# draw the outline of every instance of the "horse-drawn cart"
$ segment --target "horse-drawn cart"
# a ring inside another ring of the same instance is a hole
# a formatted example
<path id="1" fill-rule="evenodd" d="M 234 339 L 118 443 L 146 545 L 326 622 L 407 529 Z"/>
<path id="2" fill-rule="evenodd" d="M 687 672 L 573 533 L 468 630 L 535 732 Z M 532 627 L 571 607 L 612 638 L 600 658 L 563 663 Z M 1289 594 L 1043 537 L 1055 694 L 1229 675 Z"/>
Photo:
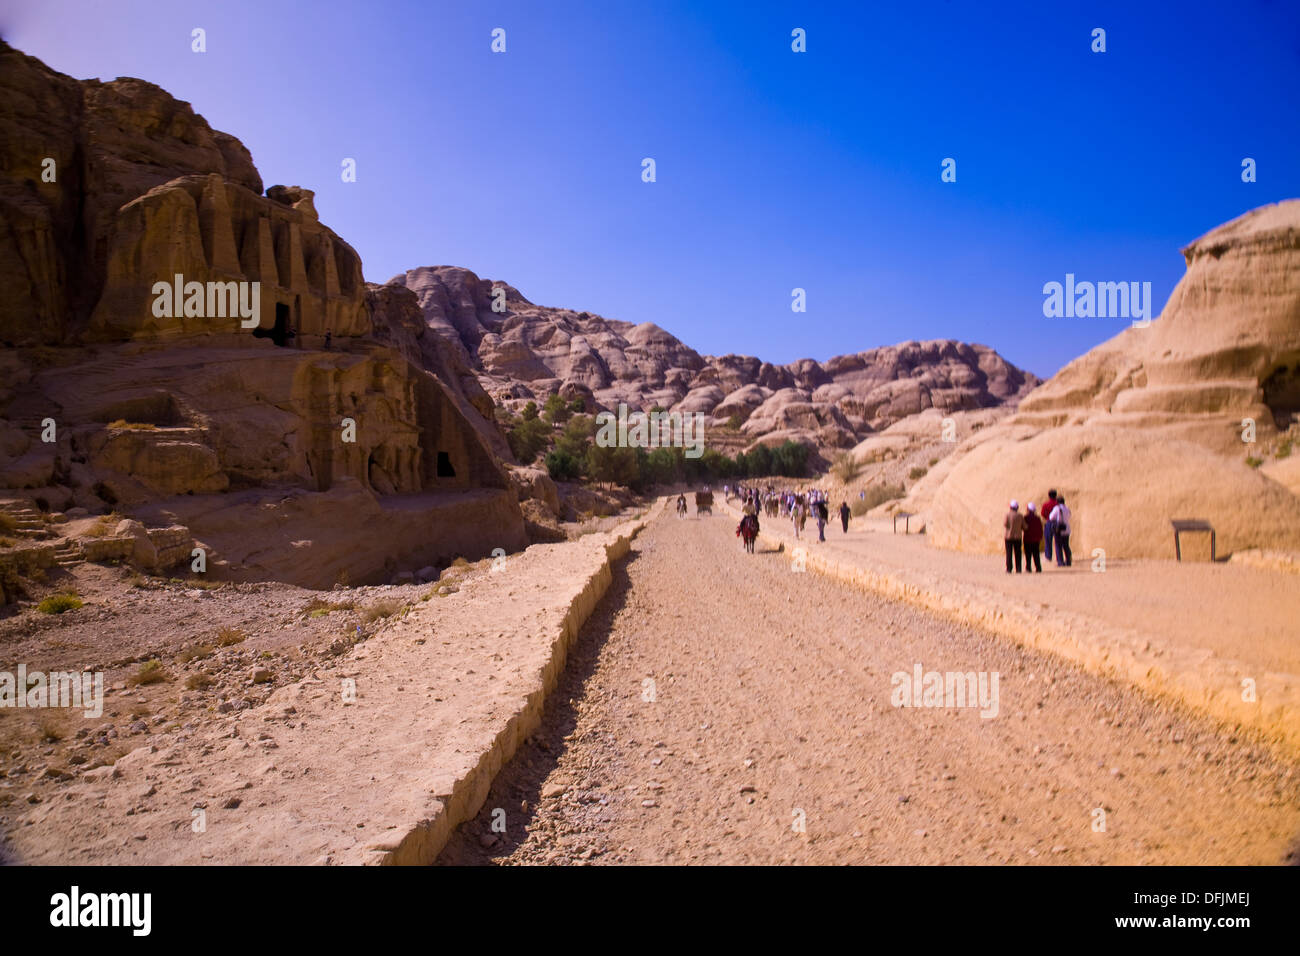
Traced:
<path id="1" fill-rule="evenodd" d="M 711 515 L 711 511 L 713 502 L 713 493 L 710 491 L 695 492 L 695 502 L 697 514 L 707 514 Z"/>

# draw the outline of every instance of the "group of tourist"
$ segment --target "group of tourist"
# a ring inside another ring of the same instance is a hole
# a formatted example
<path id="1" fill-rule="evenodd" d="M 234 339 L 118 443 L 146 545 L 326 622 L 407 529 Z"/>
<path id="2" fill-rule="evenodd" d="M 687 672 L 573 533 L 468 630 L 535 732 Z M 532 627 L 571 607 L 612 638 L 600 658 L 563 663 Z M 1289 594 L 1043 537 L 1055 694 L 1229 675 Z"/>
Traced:
<path id="1" fill-rule="evenodd" d="M 738 497 L 742 504 L 742 513 L 757 517 L 760 512 L 790 519 L 796 540 L 801 538 L 808 518 L 812 517 L 817 525 L 819 541 L 825 542 L 825 528 L 830 520 L 830 500 L 823 490 L 814 488 L 803 492 L 797 492 L 790 489 L 780 490 L 743 485 L 739 485 L 734 488 L 727 484 L 723 489 L 727 497 Z M 842 501 L 838 511 L 844 533 L 848 531 L 851 510 L 846 501 Z"/>
<path id="2" fill-rule="evenodd" d="M 1025 573 L 1041 572 L 1040 547 L 1050 564 L 1055 549 L 1057 566 L 1064 567 L 1072 566 L 1070 539 L 1072 528 L 1072 515 L 1063 497 L 1053 488 L 1039 509 L 1031 500 L 1022 515 L 1017 499 L 1011 500 L 1004 522 L 1005 565 L 1007 573 L 1022 573 L 1022 548 Z"/>

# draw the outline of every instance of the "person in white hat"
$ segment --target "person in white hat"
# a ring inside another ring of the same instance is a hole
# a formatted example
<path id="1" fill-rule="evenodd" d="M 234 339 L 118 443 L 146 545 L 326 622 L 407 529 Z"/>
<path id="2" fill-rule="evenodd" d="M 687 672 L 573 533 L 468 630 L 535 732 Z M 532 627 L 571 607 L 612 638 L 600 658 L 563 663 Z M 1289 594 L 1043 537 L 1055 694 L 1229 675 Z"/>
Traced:
<path id="1" fill-rule="evenodd" d="M 1024 516 L 1020 513 L 1018 501 L 1013 499 L 1010 503 L 1010 509 L 1004 519 L 1004 538 L 1007 574 L 1012 572 L 1013 558 L 1016 573 L 1022 573 L 1022 540 L 1024 528 Z"/>

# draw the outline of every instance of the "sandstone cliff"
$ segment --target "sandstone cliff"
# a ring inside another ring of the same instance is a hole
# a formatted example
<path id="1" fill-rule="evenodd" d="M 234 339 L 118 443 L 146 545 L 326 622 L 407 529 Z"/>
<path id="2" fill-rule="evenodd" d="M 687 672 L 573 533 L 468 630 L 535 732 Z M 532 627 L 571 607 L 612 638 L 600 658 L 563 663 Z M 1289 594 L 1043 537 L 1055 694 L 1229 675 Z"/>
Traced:
<path id="1" fill-rule="evenodd" d="M 1287 461 L 1300 430 L 1295 421 L 1300 408 L 1300 201 L 1292 200 L 1254 210 L 1210 232 L 1183 249 L 1188 268 L 1159 317 L 1146 327 L 1132 327 L 1075 360 L 1021 402 L 1016 416 L 965 440 L 948 471 L 918 485 L 909 503 L 929 512 L 928 530 L 937 545 L 973 550 L 999 549 L 1001 517 L 1009 498 L 1041 501 L 1050 486 L 1063 491 L 1076 516 L 1075 553 L 1103 549 L 1109 557 L 1173 557 L 1171 518 L 1205 518 L 1216 526 L 1220 554 L 1247 548 L 1300 549 L 1300 504 Z"/>
<path id="2" fill-rule="evenodd" d="M 139 80 L 76 81 L 0 44 L 0 213 L 0 339 L 6 343 L 0 392 L 0 491 L 52 510 L 118 508 L 168 523 L 181 520 L 210 551 L 213 570 L 230 577 L 275 576 L 313 586 L 383 577 L 402 562 L 473 557 L 526 544 L 517 497 L 499 461 L 505 446 L 491 418 L 491 402 L 457 351 L 425 329 L 414 294 L 366 285 L 357 252 L 319 221 L 310 189 L 263 185 L 245 147 L 157 87 Z M 197 282 L 199 297 L 160 305 L 159 283 L 170 286 L 178 275 L 184 289 Z"/>

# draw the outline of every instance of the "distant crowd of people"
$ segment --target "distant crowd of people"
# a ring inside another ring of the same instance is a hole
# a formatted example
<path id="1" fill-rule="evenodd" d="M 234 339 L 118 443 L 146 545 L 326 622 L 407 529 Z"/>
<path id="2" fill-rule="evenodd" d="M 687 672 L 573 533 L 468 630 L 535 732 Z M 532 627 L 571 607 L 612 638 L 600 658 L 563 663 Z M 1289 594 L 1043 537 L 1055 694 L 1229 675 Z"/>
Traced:
<path id="1" fill-rule="evenodd" d="M 1040 547 L 1050 564 L 1055 550 L 1057 566 L 1064 567 L 1072 566 L 1070 542 L 1072 527 L 1072 515 L 1063 497 L 1053 488 L 1039 509 L 1032 500 L 1027 503 L 1022 515 L 1018 501 L 1014 499 L 1009 502 L 1009 510 L 1004 519 L 1005 560 L 1007 573 L 1022 573 L 1022 550 L 1025 573 L 1041 573 Z"/>
<path id="2" fill-rule="evenodd" d="M 761 513 L 791 519 L 795 539 L 801 538 L 808 518 L 812 517 L 817 524 L 819 541 L 825 542 L 825 528 L 830 520 L 830 502 L 825 492 L 816 488 L 801 492 L 788 489 L 775 489 L 770 486 L 763 488 L 750 485 L 724 486 L 724 493 L 728 499 L 738 497 L 741 501 L 743 515 L 753 516 L 756 522 Z M 848 531 L 851 510 L 846 501 L 842 501 L 838 511 L 844 534 Z"/>

